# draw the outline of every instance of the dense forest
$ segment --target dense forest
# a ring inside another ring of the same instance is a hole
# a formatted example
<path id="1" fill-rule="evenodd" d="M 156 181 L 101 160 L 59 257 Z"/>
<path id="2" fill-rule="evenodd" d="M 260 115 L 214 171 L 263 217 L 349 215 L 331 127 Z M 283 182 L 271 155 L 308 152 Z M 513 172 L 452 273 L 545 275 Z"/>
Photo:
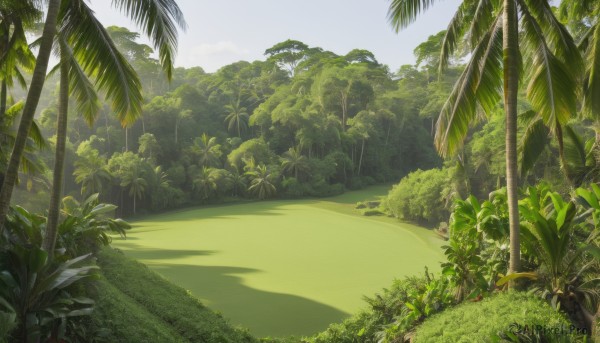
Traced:
<path id="1" fill-rule="evenodd" d="M 4 1 L 0 3 L 0 342 L 118 341 L 129 335 L 139 341 L 158 336 L 161 340 L 223 342 L 445 342 L 458 340 L 512 342 L 586 342 L 599 336 L 600 305 L 600 7 L 596 1 L 481 0 L 461 2 L 447 29 L 433 35 L 414 49 L 416 63 L 391 71 L 368 50 L 355 49 L 343 55 L 290 39 L 266 48 L 263 61 L 238 61 L 209 74 L 200 67 L 174 68 L 178 30 L 187 26 L 176 1 L 113 1 L 112 5 L 136 22 L 153 47 L 140 43 L 141 34 L 122 27 L 103 27 L 85 1 Z M 241 201 L 326 197 L 376 184 L 394 185 L 381 200 L 360 202 L 355 206 L 364 215 L 385 215 L 433 229 L 445 242 L 438 272 L 406 277 L 366 300 L 368 308 L 312 337 L 255 339 L 247 330 L 235 328 L 183 290 L 110 248 L 112 237 L 125 234 L 132 226 L 121 219 L 186 207 Z M 387 19 L 396 31 L 405 28 L 435 1 L 391 0 Z M 564 331 L 530 330 L 530 325 Z M 48 68 L 51 53 L 57 66 Z"/>
<path id="2" fill-rule="evenodd" d="M 79 115 L 77 106 L 70 106 L 65 169 L 64 194 L 79 197 L 99 193 L 102 201 L 118 204 L 120 215 L 153 212 L 189 205 L 223 201 L 235 197 L 262 199 L 277 197 L 328 196 L 375 183 L 394 182 L 415 169 L 427 169 L 441 165 L 431 140 L 433 120 L 457 72 L 453 70 L 441 81 L 427 71 L 433 51 L 421 51 L 422 68 L 406 66 L 396 75 L 380 64 L 370 51 L 356 49 L 343 56 L 293 40 L 278 43 L 265 51 L 267 61 L 237 62 L 210 74 L 199 68 L 175 68 L 171 82 L 167 81 L 157 60 L 151 58 L 152 48 L 136 42 L 139 35 L 124 28 L 108 27 L 108 32 L 140 76 L 146 101 L 137 120 L 123 125 L 107 104 L 92 118 Z M 47 86 L 38 120 L 40 131 L 49 140 L 31 177 L 25 176 L 28 193 L 22 193 L 16 202 L 40 209 L 46 207 L 51 175 L 47 167 L 51 164 L 58 108 L 56 88 Z"/>

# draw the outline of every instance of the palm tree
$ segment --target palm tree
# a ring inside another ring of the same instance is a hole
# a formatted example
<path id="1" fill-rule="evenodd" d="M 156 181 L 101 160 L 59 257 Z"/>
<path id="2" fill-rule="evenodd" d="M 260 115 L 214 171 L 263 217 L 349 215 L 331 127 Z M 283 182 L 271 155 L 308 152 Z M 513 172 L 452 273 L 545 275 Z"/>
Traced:
<path id="1" fill-rule="evenodd" d="M 103 187 L 112 180 L 112 175 L 108 169 L 106 158 L 98 155 L 96 150 L 96 153 L 81 160 L 74 161 L 75 169 L 74 174 L 76 183 L 81 184 L 81 194 L 87 197 L 95 193 L 102 193 Z"/>
<path id="2" fill-rule="evenodd" d="M 46 234 L 43 247 L 48 252 L 52 252 L 56 240 L 63 179 L 67 126 L 69 95 L 74 95 L 78 105 L 78 111 L 84 115 L 89 125 L 93 124 L 100 107 L 94 87 L 87 77 L 92 75 L 96 80 L 97 88 L 105 92 L 124 127 L 131 125 L 140 114 L 142 103 L 141 84 L 137 75 L 126 59 L 117 49 L 108 32 L 94 16 L 93 12 L 82 0 L 77 1 L 67 1 L 61 8 L 59 15 L 60 31 L 57 36 L 60 54 L 59 66 L 60 72 L 59 104 L 53 186 L 51 194 Z"/>
<path id="3" fill-rule="evenodd" d="M 260 165 L 254 170 L 246 173 L 251 179 L 250 185 L 248 191 L 254 194 L 261 200 L 268 198 L 272 196 L 276 193 L 276 188 L 272 181 L 273 176 L 270 172 L 265 165 Z"/>
<path id="4" fill-rule="evenodd" d="M 226 110 L 227 108 L 228 113 L 225 118 L 225 121 L 228 125 L 228 130 L 231 131 L 236 130 L 239 138 L 241 135 L 241 131 L 247 129 L 248 126 L 249 116 L 246 108 L 241 106 L 239 99 L 235 104 L 231 104 L 225 105 Z"/>
<path id="5" fill-rule="evenodd" d="M 214 172 L 215 169 L 204 166 L 197 174 L 193 181 L 193 187 L 195 191 L 199 194 L 202 200 L 206 200 L 211 197 L 217 189 L 216 175 Z"/>
<path id="6" fill-rule="evenodd" d="M 17 80 L 23 88 L 26 88 L 26 82 L 20 70 L 19 66 L 24 68 L 29 71 L 34 69 L 35 61 L 35 57 L 29 48 L 25 32 L 25 27 L 32 25 L 42 14 L 32 3 L 25 1 L 10 0 L 4 1 L 0 4 L 0 77 L 1 81 L 0 92 L 0 121 L 3 120 L 7 107 L 7 99 L 8 87 L 13 86 L 13 79 Z"/>
<path id="7" fill-rule="evenodd" d="M 283 173 L 292 173 L 297 180 L 299 173 L 308 173 L 310 169 L 307 158 L 300 153 L 299 149 L 295 148 L 291 148 L 283 154 L 281 164 Z"/>
<path id="8" fill-rule="evenodd" d="M 191 148 L 194 154 L 198 155 L 199 161 L 200 166 L 207 167 L 218 167 L 220 163 L 220 158 L 222 154 L 221 150 L 221 146 L 217 144 L 216 137 L 210 137 L 205 133 L 200 137 L 195 139 L 194 144 Z"/>
<path id="9" fill-rule="evenodd" d="M 49 0 L 46 14 L 46 18 L 39 47 L 37 59 L 23 111 L 16 138 L 0 192 L 0 234 L 4 229 L 4 224 L 9 207 L 14 185 L 17 181 L 19 165 L 24 152 L 30 130 L 45 80 L 49 59 L 52 49 L 53 42 L 56 31 L 58 14 L 60 6 L 60 0 Z"/>
<path id="10" fill-rule="evenodd" d="M 110 37 L 97 29 L 101 26 L 83 0 L 75 0 L 65 2 L 61 31 L 68 40 L 79 61 L 83 61 L 80 69 L 89 74 L 99 75 L 97 86 L 106 91 L 107 98 L 112 99 L 114 108 L 123 123 L 132 121 L 141 110 L 141 102 L 131 101 L 134 96 L 130 93 L 132 89 L 118 86 L 123 83 L 130 84 L 133 80 L 124 80 L 128 74 L 116 65 L 111 66 L 101 62 L 108 56 L 102 53 L 102 45 L 111 44 Z M 182 13 L 174 0 L 153 1 L 149 0 L 114 0 L 113 5 L 128 16 L 147 32 L 155 47 L 158 47 L 159 60 L 168 78 L 172 76 L 174 57 L 177 45 L 177 25 L 183 28 L 186 26 Z M 26 137 L 32 122 L 43 85 L 53 41 L 55 35 L 60 6 L 60 0 L 49 0 L 45 25 L 40 45 L 38 57 L 15 145 L 0 194 L 0 228 L 3 225 L 17 175 L 19 160 L 23 153 Z M 122 83 L 116 82 L 121 77 Z"/>
<path id="11" fill-rule="evenodd" d="M 442 46 L 440 61 L 440 72 L 446 67 L 450 57 L 463 38 L 471 51 L 470 59 L 443 108 L 437 122 L 435 140 L 437 150 L 445 157 L 459 150 L 471 124 L 475 121 L 478 107 L 489 115 L 494 111 L 503 93 L 506 124 L 506 178 L 508 197 L 510 232 L 510 253 L 509 272 L 514 273 L 520 270 L 520 250 L 517 187 L 518 178 L 517 157 L 517 99 L 523 64 L 529 66 L 524 80 L 528 80 L 527 95 L 534 110 L 540 114 L 546 124 L 555 129 L 564 124 L 576 108 L 577 77 L 580 72 L 581 57 L 572 37 L 556 17 L 548 1 L 518 0 L 481 0 L 477 1 L 463 1 L 449 24 Z M 389 11 L 389 19 L 397 31 L 415 21 L 418 14 L 434 4 L 436 0 L 392 0 Z"/>
<path id="12" fill-rule="evenodd" d="M 144 178 L 144 174 L 142 168 L 141 163 L 133 163 L 123 170 L 122 169 L 121 177 L 121 181 L 120 186 L 128 189 L 129 196 L 133 197 L 133 214 L 136 215 L 136 199 L 141 199 L 145 192 L 148 186 L 146 179 Z"/>

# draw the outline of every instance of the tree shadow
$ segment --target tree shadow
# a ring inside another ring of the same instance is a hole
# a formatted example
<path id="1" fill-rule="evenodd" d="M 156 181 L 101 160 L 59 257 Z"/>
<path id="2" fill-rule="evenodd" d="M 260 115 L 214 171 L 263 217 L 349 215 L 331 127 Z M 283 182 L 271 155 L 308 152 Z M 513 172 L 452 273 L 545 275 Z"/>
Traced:
<path id="1" fill-rule="evenodd" d="M 265 291 L 249 287 L 243 283 L 243 278 L 237 275 L 262 272 L 261 270 L 229 266 L 201 266 L 178 264 L 165 264 L 148 261 L 148 266 L 174 283 L 189 290 L 204 303 L 212 309 L 220 312 L 233 323 L 248 328 L 255 335 L 261 337 L 267 336 L 280 337 L 294 335 L 310 335 L 323 330 L 331 323 L 338 322 L 349 316 L 349 314 L 328 305 L 320 303 L 310 299 L 294 295 Z"/>
<path id="2" fill-rule="evenodd" d="M 119 244 L 128 255 L 133 257 L 138 260 L 162 260 L 177 259 L 196 256 L 210 256 L 219 252 L 215 250 L 205 250 L 163 249 L 157 249 L 145 248 L 139 244 L 126 242 L 119 242 Z"/>

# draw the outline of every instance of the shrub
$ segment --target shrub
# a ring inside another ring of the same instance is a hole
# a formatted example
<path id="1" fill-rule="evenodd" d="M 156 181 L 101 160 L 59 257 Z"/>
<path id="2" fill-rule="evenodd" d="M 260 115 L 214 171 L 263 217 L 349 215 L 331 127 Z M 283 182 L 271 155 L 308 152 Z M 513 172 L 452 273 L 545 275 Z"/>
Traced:
<path id="1" fill-rule="evenodd" d="M 392 188 L 384 202 L 384 206 L 391 214 L 400 219 L 424 222 L 435 224 L 447 220 L 449 213 L 446 206 L 448 200 L 452 193 L 450 182 L 449 171 L 446 169 L 433 169 L 425 171 L 418 170 L 408 175 Z"/>
<path id="2" fill-rule="evenodd" d="M 570 323 L 561 314 L 557 312 L 548 304 L 534 295 L 521 292 L 504 292 L 476 303 L 468 302 L 433 316 L 424 322 L 415 332 L 414 343 L 425 342 L 429 343 L 442 342 L 487 342 L 492 340 L 502 332 L 514 330 L 517 325 L 532 327 L 530 325 L 541 325 L 546 328 L 564 328 L 569 331 Z"/>

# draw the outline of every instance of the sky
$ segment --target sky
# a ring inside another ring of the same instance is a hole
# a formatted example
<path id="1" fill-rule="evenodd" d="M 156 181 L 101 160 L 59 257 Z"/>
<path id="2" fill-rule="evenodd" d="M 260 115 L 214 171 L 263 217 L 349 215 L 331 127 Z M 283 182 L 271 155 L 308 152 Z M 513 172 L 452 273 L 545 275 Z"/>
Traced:
<path id="1" fill-rule="evenodd" d="M 221 67 L 240 60 L 265 60 L 264 51 L 279 42 L 291 39 L 302 41 L 311 47 L 320 47 L 342 56 L 354 48 L 370 50 L 380 63 L 387 64 L 393 72 L 405 64 L 414 64 L 413 50 L 419 44 L 446 27 L 461 0 L 440 0 L 414 23 L 399 33 L 395 33 L 387 19 L 388 0 L 304 0 L 300 1 L 282 0 L 177 0 L 188 25 L 186 32 L 180 32 L 177 60 L 174 64 L 179 67 L 201 66 L 206 72 L 214 72 Z M 113 25 L 124 26 L 133 31 L 140 31 L 127 18 L 111 7 L 111 1 L 107 0 L 91 1 L 91 5 L 100 21 L 106 26 Z"/>

